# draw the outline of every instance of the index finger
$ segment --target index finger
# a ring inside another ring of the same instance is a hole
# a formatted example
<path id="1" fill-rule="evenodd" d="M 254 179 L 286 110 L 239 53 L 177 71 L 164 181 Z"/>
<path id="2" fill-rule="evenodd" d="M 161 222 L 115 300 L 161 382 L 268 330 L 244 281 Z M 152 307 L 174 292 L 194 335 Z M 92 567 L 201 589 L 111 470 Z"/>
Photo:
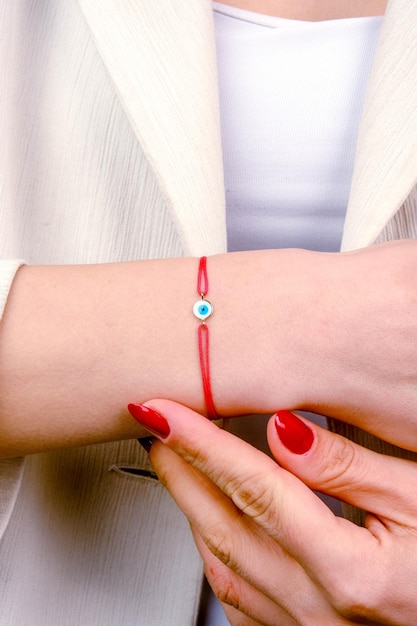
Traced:
<path id="1" fill-rule="evenodd" d="M 280 467 L 270 458 L 186 407 L 166 400 L 154 400 L 146 405 L 146 412 L 156 412 L 156 416 L 147 414 L 142 416 L 141 423 L 148 428 L 188 463 L 203 473 L 225 493 L 241 511 L 251 518 L 281 545 L 288 552 L 316 577 L 323 580 L 326 576 L 332 563 L 339 568 L 356 553 L 364 557 L 376 541 L 369 532 L 335 516 L 317 496 L 297 478 L 286 470 Z M 157 423 L 159 432 L 154 429 Z"/>

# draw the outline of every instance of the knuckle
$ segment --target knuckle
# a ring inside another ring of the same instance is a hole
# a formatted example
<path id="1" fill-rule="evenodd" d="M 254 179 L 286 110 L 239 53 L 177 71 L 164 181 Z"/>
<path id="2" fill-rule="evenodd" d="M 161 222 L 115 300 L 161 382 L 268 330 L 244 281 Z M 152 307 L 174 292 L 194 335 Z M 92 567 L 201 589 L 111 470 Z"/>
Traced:
<path id="1" fill-rule="evenodd" d="M 338 490 L 344 490 L 348 485 L 351 490 L 361 479 L 366 470 L 361 456 L 358 452 L 357 447 L 350 440 L 340 436 L 336 436 L 331 438 L 326 449 L 322 451 L 321 458 L 324 462 L 319 478 L 321 488 L 330 490 L 334 493 Z"/>
<path id="2" fill-rule="evenodd" d="M 238 484 L 231 486 L 231 497 L 235 505 L 245 514 L 264 527 L 268 526 L 272 523 L 275 528 L 277 519 L 276 503 L 280 501 L 277 495 L 277 488 L 278 482 L 275 478 L 275 471 L 266 475 L 253 475 L 243 480 L 240 480 Z"/>
<path id="3" fill-rule="evenodd" d="M 241 580 L 236 574 L 223 563 L 219 561 L 213 561 L 205 564 L 205 574 L 208 581 L 213 592 L 219 601 L 235 608 L 241 611 L 241 599 L 242 595 Z"/>
<path id="4" fill-rule="evenodd" d="M 332 588 L 331 593 L 333 601 L 333 605 L 338 614 L 351 621 L 366 624 L 371 624 L 375 623 L 376 616 L 380 616 L 384 603 L 384 594 L 382 590 L 380 582 L 374 577 L 372 578 L 366 575 L 361 575 L 357 572 L 353 576 L 338 578 Z"/>
<path id="5" fill-rule="evenodd" d="M 206 442 L 194 441 L 186 446 L 180 441 L 177 444 L 177 451 L 185 462 L 209 477 L 217 484 L 220 482 L 222 473 L 220 465 L 217 469 L 214 458 L 206 444 Z"/>
<path id="6" fill-rule="evenodd" d="M 231 572 L 223 571 L 217 575 L 209 579 L 211 587 L 215 595 L 220 602 L 231 606 L 238 610 L 241 610 L 241 603 L 239 585 L 237 579 L 233 576 Z"/>
<path id="7" fill-rule="evenodd" d="M 203 471 L 206 466 L 207 462 L 207 451 L 203 445 L 199 445 L 193 441 L 193 445 L 191 448 L 190 446 L 186 447 L 181 446 L 181 442 L 178 443 L 179 451 L 184 460 L 191 465 Z"/>
<path id="8" fill-rule="evenodd" d="M 233 568 L 233 543 L 232 539 L 233 535 L 229 524 L 219 523 L 212 526 L 206 532 L 204 538 L 206 544 L 211 553 L 224 565 L 229 568 Z"/>

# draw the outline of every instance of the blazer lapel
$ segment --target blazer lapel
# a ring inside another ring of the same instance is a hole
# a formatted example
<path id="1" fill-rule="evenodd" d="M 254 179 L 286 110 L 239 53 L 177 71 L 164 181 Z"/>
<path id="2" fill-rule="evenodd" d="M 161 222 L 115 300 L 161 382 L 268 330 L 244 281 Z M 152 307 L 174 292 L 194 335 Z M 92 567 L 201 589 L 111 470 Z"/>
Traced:
<path id="1" fill-rule="evenodd" d="M 186 254 L 212 254 L 226 249 L 226 235 L 221 145 L 218 104 L 216 59 L 211 0 L 180 0 L 165 2 L 152 2 L 146 0 L 78 0 L 97 46 L 144 152 L 154 170 L 168 206 L 172 212 Z"/>
<path id="2" fill-rule="evenodd" d="M 386 224 L 399 208 L 417 181 L 417 42 L 415 35 L 415 25 L 417 21 L 417 3 L 406 0 L 390 0 L 388 5 L 375 55 L 358 141 L 357 155 L 352 183 L 352 188 L 345 226 L 342 249 L 359 248 L 373 243 Z"/>

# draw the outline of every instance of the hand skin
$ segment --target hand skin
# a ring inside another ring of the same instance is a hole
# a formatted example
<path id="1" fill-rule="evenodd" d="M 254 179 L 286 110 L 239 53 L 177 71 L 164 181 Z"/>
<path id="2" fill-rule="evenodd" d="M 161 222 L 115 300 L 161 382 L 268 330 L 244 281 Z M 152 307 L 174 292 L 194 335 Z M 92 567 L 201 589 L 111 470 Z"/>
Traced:
<path id="1" fill-rule="evenodd" d="M 319 314 L 308 308 L 313 317 L 319 339 L 314 343 L 320 368 L 316 374 L 318 391 L 313 400 L 313 393 L 304 405 L 306 409 L 353 424 L 391 443 L 410 450 L 417 451 L 417 360 L 416 356 L 417 328 L 415 312 L 417 308 L 417 267 L 415 255 L 417 249 L 415 240 L 405 240 L 363 249 L 352 253 L 336 255 L 333 271 L 328 274 L 328 282 L 318 306 Z M 336 278 L 337 286 L 332 282 Z"/>
<path id="2" fill-rule="evenodd" d="M 268 626 L 321 626 L 356 623 L 415 626 L 417 612 L 417 595 L 415 583 L 417 573 L 417 466 L 410 461 L 379 455 L 312 424 L 313 444 L 305 454 L 293 454 L 279 441 L 273 418 L 268 425 L 268 441 L 277 462 L 187 408 L 165 400 L 152 400 L 146 404 L 168 420 L 170 431 L 163 444 L 156 440 L 151 447 L 150 458 L 157 473 L 189 520 L 199 550 L 204 561 L 207 578 L 224 607 L 231 624 L 242 626 L 257 624 Z M 318 490 L 369 511 L 364 529 L 335 516 L 311 489 Z"/>
<path id="3" fill-rule="evenodd" d="M 215 308 L 210 320 L 210 354 L 213 397 L 219 416 L 237 416 L 250 413 L 273 413 L 277 407 L 302 408 L 345 420 L 403 447 L 417 451 L 417 279 L 417 241 L 411 240 L 375 246 L 351 253 L 330 254 L 296 250 L 269 250 L 218 255 L 208 258 L 209 297 Z M 151 397 L 165 397 L 204 412 L 204 405 L 197 345 L 197 319 L 191 314 L 196 295 L 198 258 L 188 258 L 99 265 L 75 266 L 28 266 L 18 270 L 0 326 L 0 456 L 9 457 L 56 448 L 143 436 L 146 432 L 134 424 L 125 409 L 129 401 L 142 402 Z"/>

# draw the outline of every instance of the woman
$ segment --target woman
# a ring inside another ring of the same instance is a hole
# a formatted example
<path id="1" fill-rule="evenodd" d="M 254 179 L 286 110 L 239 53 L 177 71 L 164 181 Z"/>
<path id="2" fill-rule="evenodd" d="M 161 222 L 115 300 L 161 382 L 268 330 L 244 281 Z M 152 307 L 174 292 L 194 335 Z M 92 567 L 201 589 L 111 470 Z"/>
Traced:
<path id="1" fill-rule="evenodd" d="M 211 2 L 177 3 L 160 9 L 146 2 L 124 4 L 89 0 L 45 4 L 33 0 L 2 7 L 3 120 L 2 257 L 23 258 L 31 265 L 20 269 L 8 296 L 1 327 L 2 447 L 3 457 L 39 452 L 25 460 L 2 461 L 3 538 L 2 545 L 2 623 L 193 623 L 198 605 L 201 569 L 185 523 L 154 478 L 144 454 L 133 441 L 101 446 L 101 442 L 142 436 L 146 431 L 133 425 L 125 407 L 126 403 L 163 395 L 204 411 L 194 324 L 188 305 L 195 293 L 196 260 L 177 257 L 225 252 L 226 239 L 216 65 Z M 297 315 L 312 292 L 311 281 L 328 276 L 328 257 L 304 252 L 275 251 L 220 256 L 209 260 L 210 284 L 216 287 L 216 314 L 211 323 L 212 382 L 217 411 L 224 416 L 253 411 L 272 412 L 277 406 L 321 408 L 323 401 L 335 406 L 334 415 L 342 417 L 349 385 L 327 397 L 330 369 L 323 371 L 323 354 L 317 353 L 315 361 L 295 358 L 305 352 L 305 341 L 294 327 L 290 334 L 284 321 Z M 412 214 L 412 201 L 406 202 L 394 221 L 389 220 L 414 185 L 412 124 L 404 123 L 403 97 L 414 85 L 381 61 L 382 71 L 391 83 L 380 100 L 379 127 L 386 128 L 387 92 L 402 117 L 389 114 L 393 124 L 381 140 L 373 120 L 361 154 L 345 231 L 345 249 L 371 244 L 386 225 L 392 236 L 412 236 L 412 230 L 398 232 L 405 215 Z M 412 67 L 412 9 L 398 1 L 389 6 L 384 46 L 400 37 L 408 52 L 407 67 Z M 386 379 L 382 374 L 360 399 L 354 419 L 385 437 L 389 421 L 374 422 L 382 407 L 374 400 Z M 381 284 L 380 273 L 396 250 L 390 247 L 354 256 L 355 276 L 373 268 L 372 284 Z M 329 270 L 347 294 L 349 271 L 342 256 Z M 385 278 L 383 293 L 392 293 L 392 306 L 398 302 L 398 275 L 394 271 Z M 232 310 L 230 295 L 243 292 L 248 298 L 245 314 Z M 18 263 L 14 260 L 4 265 L 3 302 Z M 171 256 L 174 260 L 112 265 L 106 262 Z M 401 380 L 391 398 L 395 407 L 406 394 L 410 420 L 411 404 Z M 311 339 L 321 318 L 301 316 Z M 368 349 L 345 367 L 354 371 L 370 358 Z M 414 247 L 401 246 L 401 258 L 413 263 Z M 250 335 L 258 350 L 242 349 L 241 337 Z M 267 324 L 259 325 L 258 305 L 271 316 Z M 404 429 L 393 442 L 406 446 L 410 435 Z M 292 359 L 276 363 L 285 346 Z M 355 339 L 361 346 L 370 334 L 368 328 Z M 377 166 L 371 136 L 379 138 Z M 398 356 L 398 342 L 394 339 L 391 359 Z M 259 290 L 260 278 L 273 288 Z M 276 307 L 284 297 L 291 307 Z M 402 350 L 413 352 L 410 339 Z"/>

